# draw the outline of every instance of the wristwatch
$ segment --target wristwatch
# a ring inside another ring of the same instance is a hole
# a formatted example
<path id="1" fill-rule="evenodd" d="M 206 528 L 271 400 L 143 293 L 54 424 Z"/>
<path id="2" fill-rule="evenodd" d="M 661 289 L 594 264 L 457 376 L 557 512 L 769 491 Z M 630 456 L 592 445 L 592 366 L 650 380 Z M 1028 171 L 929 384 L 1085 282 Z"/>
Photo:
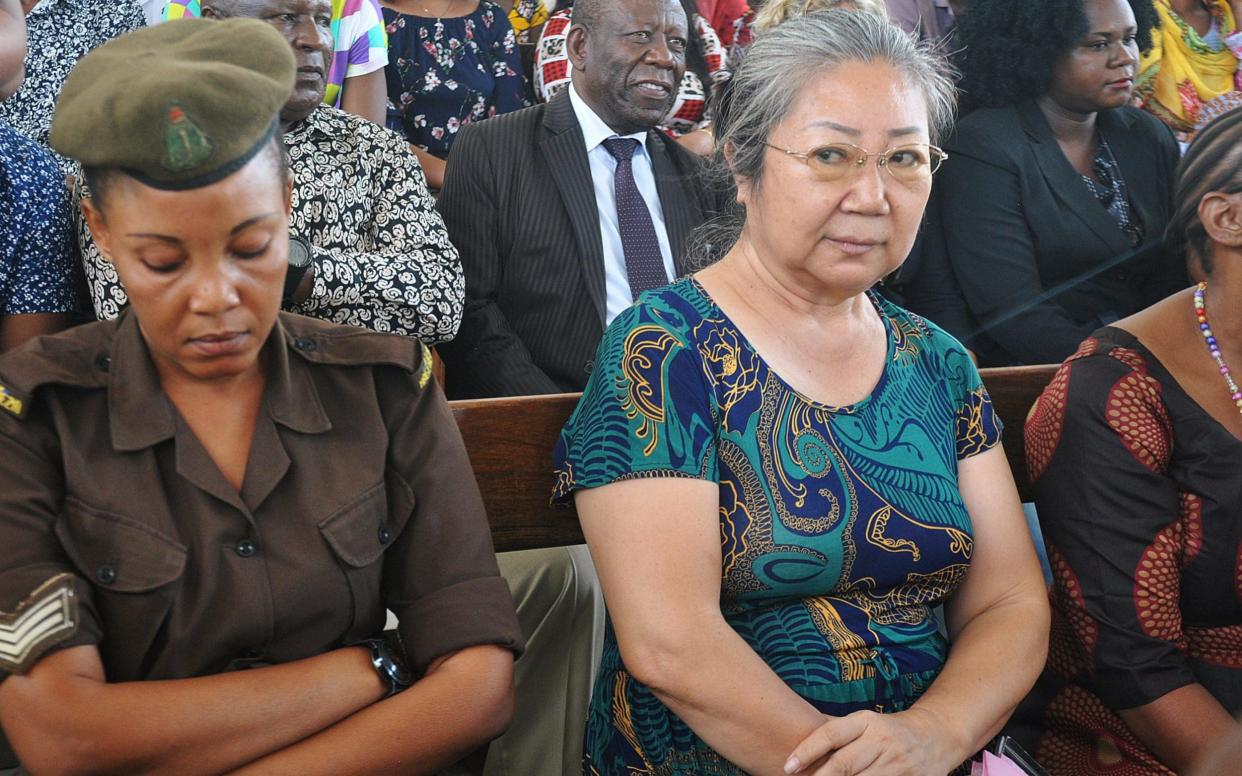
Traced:
<path id="1" fill-rule="evenodd" d="M 284 305 L 290 304 L 297 289 L 313 261 L 310 245 L 303 239 L 291 236 L 289 242 L 288 264 L 282 299 Z"/>
<path id="2" fill-rule="evenodd" d="M 373 638 L 359 642 L 356 646 L 363 646 L 370 649 L 372 664 L 382 680 L 390 686 L 385 698 L 390 697 L 407 688 L 412 684 L 412 676 L 406 665 L 399 649 L 384 638 Z"/>

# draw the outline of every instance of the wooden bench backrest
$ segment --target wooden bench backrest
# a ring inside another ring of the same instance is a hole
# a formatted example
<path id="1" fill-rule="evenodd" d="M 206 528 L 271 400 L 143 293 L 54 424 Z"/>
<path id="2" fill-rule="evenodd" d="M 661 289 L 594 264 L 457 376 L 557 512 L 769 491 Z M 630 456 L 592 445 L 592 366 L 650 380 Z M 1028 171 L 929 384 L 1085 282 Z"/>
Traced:
<path id="1" fill-rule="evenodd" d="M 583 541 L 577 517 L 573 508 L 552 508 L 549 503 L 552 485 L 552 454 L 558 435 L 577 403 L 579 394 L 553 395 L 449 402 L 464 439 L 486 506 L 497 552 L 577 544 Z M 983 377 L 997 412 L 1005 424 L 1004 446 L 1023 500 L 1031 500 L 1023 457 L 1022 431 L 1027 412 L 1055 372 L 1055 367 L 1041 366 L 982 370 Z"/>
<path id="2" fill-rule="evenodd" d="M 1023 430 L 1028 413 L 1043 390 L 1051 381 L 1057 370 L 1057 366 L 1030 366 L 987 369 L 979 370 L 993 402 L 994 410 L 1004 423 L 1003 444 L 1022 502 L 1033 501 L 1033 494 L 1028 480 L 1025 462 Z"/>

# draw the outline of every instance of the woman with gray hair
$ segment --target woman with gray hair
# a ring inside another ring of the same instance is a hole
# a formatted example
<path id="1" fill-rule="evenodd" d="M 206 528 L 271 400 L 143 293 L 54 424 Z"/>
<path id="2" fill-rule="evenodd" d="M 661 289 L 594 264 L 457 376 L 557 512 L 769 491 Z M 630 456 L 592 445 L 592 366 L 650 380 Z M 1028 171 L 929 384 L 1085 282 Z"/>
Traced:
<path id="1" fill-rule="evenodd" d="M 945 774 L 990 740 L 1035 679 L 1047 648 L 1048 616 L 1043 584 L 986 392 L 963 346 L 936 327 L 868 291 L 904 259 L 913 241 L 942 152 L 932 144 L 952 116 L 952 89 L 935 59 L 897 28 L 873 15 L 832 9 L 790 20 L 757 39 L 736 77 L 734 97 L 720 118 L 719 140 L 745 214 L 737 240 L 718 263 L 646 295 L 611 325 L 598 352 L 592 379 L 557 445 L 557 499 L 575 501 L 611 615 L 585 737 L 585 774 Z M 951 650 L 931 610 L 946 603 Z"/>

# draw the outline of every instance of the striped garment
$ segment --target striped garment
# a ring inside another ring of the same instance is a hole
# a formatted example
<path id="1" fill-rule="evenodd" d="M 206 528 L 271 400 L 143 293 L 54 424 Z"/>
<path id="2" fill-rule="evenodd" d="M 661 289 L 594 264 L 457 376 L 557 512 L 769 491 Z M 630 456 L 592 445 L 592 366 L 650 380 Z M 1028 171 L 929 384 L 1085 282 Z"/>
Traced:
<path id="1" fill-rule="evenodd" d="M 345 79 L 368 74 L 383 68 L 388 64 L 387 38 L 377 0 L 332 0 L 333 8 L 331 28 L 335 44 L 324 103 L 339 108 L 342 88 Z M 169 0 L 165 10 L 165 20 L 201 16 L 200 0 Z"/>

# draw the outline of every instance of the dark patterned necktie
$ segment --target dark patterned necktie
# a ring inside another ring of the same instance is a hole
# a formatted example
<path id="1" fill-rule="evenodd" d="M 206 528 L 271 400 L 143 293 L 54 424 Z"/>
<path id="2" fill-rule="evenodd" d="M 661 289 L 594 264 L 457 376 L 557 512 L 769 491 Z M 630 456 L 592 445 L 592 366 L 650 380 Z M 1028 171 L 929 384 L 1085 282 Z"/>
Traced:
<path id="1" fill-rule="evenodd" d="M 632 157 L 639 144 L 637 139 L 616 137 L 603 140 L 603 146 L 617 161 L 614 179 L 616 208 L 618 216 L 620 234 L 629 285 L 633 299 L 644 291 L 663 286 L 669 282 L 650 212 L 635 183 L 632 168 Z"/>

